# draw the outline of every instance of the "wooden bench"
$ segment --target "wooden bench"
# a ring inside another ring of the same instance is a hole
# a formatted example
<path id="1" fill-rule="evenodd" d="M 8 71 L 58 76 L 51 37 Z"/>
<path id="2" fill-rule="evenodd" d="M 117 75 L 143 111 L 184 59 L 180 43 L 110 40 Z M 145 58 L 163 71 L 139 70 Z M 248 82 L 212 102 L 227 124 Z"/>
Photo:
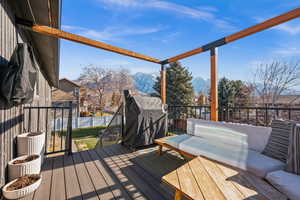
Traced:
<path id="1" fill-rule="evenodd" d="M 176 191 L 175 196 L 175 200 L 180 200 L 184 196 L 190 199 L 205 200 L 242 200 L 249 199 L 272 200 L 287 200 L 287 197 L 279 192 L 265 181 L 247 172 L 227 166 L 211 160 L 201 157 L 197 157 L 168 174 L 162 177 L 162 181 L 174 188 Z"/>

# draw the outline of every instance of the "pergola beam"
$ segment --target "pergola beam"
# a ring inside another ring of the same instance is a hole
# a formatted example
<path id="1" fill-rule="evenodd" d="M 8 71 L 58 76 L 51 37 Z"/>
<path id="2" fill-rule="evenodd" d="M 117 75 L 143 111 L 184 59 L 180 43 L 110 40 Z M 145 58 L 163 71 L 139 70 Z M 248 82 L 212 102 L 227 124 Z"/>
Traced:
<path id="1" fill-rule="evenodd" d="M 94 40 L 78 35 L 67 32 L 54 28 L 46 26 L 36 25 L 29 21 L 17 18 L 16 19 L 16 23 L 30 30 L 35 32 L 53 37 L 64 39 L 94 47 L 120 54 L 139 59 L 155 63 L 160 64 L 160 60 L 152 57 L 146 56 L 142 54 L 131 51 L 98 41 Z"/>
<path id="2" fill-rule="evenodd" d="M 280 24 L 296 18 L 300 17 L 300 8 L 297 8 L 293 10 L 276 17 L 267 20 L 259 24 L 250 27 L 238 32 L 210 43 L 179 55 L 172 57 L 160 62 L 165 64 L 173 62 L 192 56 L 206 51 L 229 43 L 253 34 L 267 29 Z"/>

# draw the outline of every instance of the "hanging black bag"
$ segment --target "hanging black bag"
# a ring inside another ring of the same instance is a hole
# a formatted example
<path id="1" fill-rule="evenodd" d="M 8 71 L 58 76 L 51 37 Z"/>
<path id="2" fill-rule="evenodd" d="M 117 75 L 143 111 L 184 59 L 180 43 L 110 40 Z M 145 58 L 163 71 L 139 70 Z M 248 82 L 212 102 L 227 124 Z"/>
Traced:
<path id="1" fill-rule="evenodd" d="M 6 64 L 0 66 L 0 101 L 1 107 L 10 107 L 18 105 L 32 102 L 34 94 L 34 90 L 37 78 L 37 69 L 35 60 L 32 48 L 28 45 L 24 43 L 19 43 L 16 47 L 10 61 Z"/>

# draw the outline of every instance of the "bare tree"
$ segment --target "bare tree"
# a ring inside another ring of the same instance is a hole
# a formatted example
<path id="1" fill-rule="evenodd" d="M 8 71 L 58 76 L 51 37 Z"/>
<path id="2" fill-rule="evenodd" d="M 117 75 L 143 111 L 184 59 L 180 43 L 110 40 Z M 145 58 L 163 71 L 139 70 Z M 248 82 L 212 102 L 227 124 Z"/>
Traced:
<path id="1" fill-rule="evenodd" d="M 263 104 L 265 105 L 269 104 L 274 107 L 280 95 L 284 92 L 293 90 L 295 87 L 300 85 L 300 60 L 296 61 L 291 61 L 275 60 L 270 63 L 264 64 L 260 64 L 257 69 L 254 75 L 254 80 L 252 84 L 255 90 L 257 95 L 261 98 Z"/>
<path id="2" fill-rule="evenodd" d="M 133 79 L 131 75 L 129 70 L 124 68 L 119 68 L 118 70 L 114 71 L 113 76 L 113 80 L 114 84 L 113 84 L 115 88 L 114 88 L 118 93 L 119 94 L 115 97 L 116 105 L 118 105 L 119 106 L 121 102 L 121 98 L 122 94 L 125 89 L 129 89 L 129 90 L 134 88 L 133 83 Z"/>
<path id="3" fill-rule="evenodd" d="M 110 83 L 112 78 L 112 71 L 105 68 L 93 65 L 89 65 L 85 67 L 84 67 L 79 79 L 81 83 L 85 85 L 89 88 L 94 88 L 97 94 L 96 96 L 98 100 L 98 105 L 100 109 L 101 113 L 103 110 L 105 105 L 104 98 L 105 91 L 110 87 Z"/>

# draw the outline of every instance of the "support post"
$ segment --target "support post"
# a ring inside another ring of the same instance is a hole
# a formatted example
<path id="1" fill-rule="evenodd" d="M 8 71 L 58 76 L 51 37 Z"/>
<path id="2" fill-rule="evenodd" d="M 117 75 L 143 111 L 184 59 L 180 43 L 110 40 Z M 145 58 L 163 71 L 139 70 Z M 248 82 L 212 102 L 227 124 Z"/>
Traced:
<path id="1" fill-rule="evenodd" d="M 161 96 L 162 104 L 166 104 L 166 71 L 163 63 L 161 66 Z"/>
<path id="2" fill-rule="evenodd" d="M 218 63 L 217 62 L 218 57 L 217 48 L 212 48 L 210 51 L 211 70 L 211 91 L 210 89 L 211 97 L 211 103 L 210 101 L 211 109 L 211 116 L 210 116 L 212 121 L 218 121 L 218 82 L 217 72 L 218 74 L 217 67 Z"/>

